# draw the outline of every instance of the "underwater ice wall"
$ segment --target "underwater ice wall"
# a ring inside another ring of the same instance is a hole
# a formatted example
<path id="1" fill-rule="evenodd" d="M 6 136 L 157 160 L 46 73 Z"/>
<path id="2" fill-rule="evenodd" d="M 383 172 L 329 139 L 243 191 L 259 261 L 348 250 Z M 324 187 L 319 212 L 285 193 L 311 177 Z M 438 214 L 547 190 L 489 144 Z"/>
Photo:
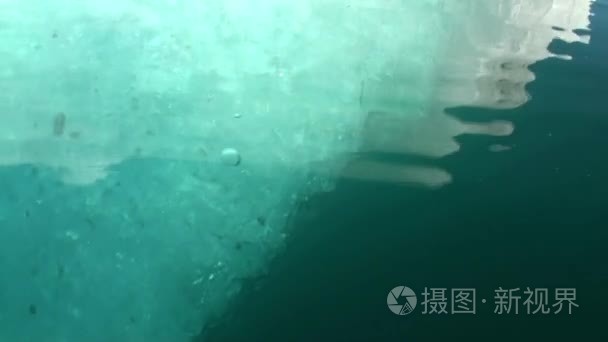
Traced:
<path id="1" fill-rule="evenodd" d="M 446 106 L 473 105 L 506 108 L 526 102 L 525 84 L 534 78 L 526 66 L 551 54 L 546 49 L 552 39 L 581 40 L 572 30 L 588 26 L 589 1 L 308 0 L 140 1 L 0 0 L 0 280 L 0 340 L 87 341 L 186 341 L 238 291 L 244 279 L 258 275 L 282 243 L 289 214 L 309 193 L 329 187 L 336 176 L 440 186 L 452 181 L 449 172 L 423 165 L 393 165 L 371 160 L 350 160 L 351 152 L 382 151 L 440 157 L 459 150 L 453 138 L 462 133 L 505 135 L 513 130 L 508 122 L 465 124 L 444 114 Z"/>

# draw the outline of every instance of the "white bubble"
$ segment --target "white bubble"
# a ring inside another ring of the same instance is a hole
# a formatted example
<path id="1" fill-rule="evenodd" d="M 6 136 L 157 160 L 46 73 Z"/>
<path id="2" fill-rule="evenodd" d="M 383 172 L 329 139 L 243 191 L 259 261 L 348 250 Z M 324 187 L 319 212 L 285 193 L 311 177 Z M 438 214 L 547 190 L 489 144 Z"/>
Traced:
<path id="1" fill-rule="evenodd" d="M 236 149 L 232 148 L 226 148 L 222 150 L 221 155 L 221 161 L 226 165 L 232 166 L 236 166 L 240 164 L 241 160 L 240 154 L 239 153 Z"/>

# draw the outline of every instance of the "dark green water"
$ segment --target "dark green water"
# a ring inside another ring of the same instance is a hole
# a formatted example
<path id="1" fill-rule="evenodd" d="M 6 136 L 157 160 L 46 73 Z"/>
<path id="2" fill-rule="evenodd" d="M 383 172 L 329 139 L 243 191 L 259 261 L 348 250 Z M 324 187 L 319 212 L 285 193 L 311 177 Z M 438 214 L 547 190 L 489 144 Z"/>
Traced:
<path id="1" fill-rule="evenodd" d="M 220 318 L 204 335 L 211 341 L 567 341 L 574 339 L 608 341 L 607 323 L 608 287 L 608 213 L 607 208 L 608 176 L 608 110 L 606 104 L 608 92 L 608 2 L 599 0 L 594 6 L 591 45 L 567 44 L 556 40 L 551 47 L 552 52 L 573 55 L 573 61 L 548 59 L 531 67 L 538 79 L 527 87 L 533 99 L 517 110 L 492 111 L 463 108 L 453 109 L 452 115 L 475 120 L 506 119 L 515 122 L 516 132 L 508 138 L 465 136 L 459 138 L 463 150 L 437 162 L 454 176 L 454 183 L 436 191 L 343 180 L 334 192 L 317 196 L 301 209 L 294 232 L 284 253 L 274 261 L 266 277 L 252 283 L 234 302 L 228 314 Z M 493 292 L 498 288 L 550 288 L 576 288 L 578 306 L 572 314 L 526 315 L 494 315 Z M 478 302 L 477 315 L 421 315 L 420 294 L 426 288 L 476 288 Z M 408 316 L 393 315 L 385 304 L 389 290 L 398 285 L 410 286 L 418 295 L 418 309 Z M 499 153 L 488 152 L 487 146 L 496 143 L 515 146 L 512 150 Z"/>

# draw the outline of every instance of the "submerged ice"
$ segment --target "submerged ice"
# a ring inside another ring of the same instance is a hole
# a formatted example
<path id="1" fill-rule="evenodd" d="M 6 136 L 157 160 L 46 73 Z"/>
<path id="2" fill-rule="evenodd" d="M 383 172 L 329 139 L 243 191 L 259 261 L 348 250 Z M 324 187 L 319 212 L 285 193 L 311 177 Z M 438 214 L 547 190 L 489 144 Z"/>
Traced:
<path id="1" fill-rule="evenodd" d="M 99 0 L 69 1 L 0 0 L 0 163 L 2 176 L 0 180 L 0 304 L 0 340 L 90 341 L 127 340 L 185 341 L 221 310 L 247 278 L 257 276 L 284 241 L 289 213 L 310 193 L 330 188 L 336 177 L 440 187 L 453 181 L 449 172 L 430 165 L 389 164 L 364 158 L 359 152 L 378 151 L 438 158 L 460 150 L 455 137 L 462 134 L 510 135 L 514 128 L 509 121 L 465 123 L 444 113 L 447 107 L 464 105 L 511 109 L 530 100 L 524 86 L 535 79 L 528 65 L 554 55 L 547 49 L 553 39 L 587 42 L 589 38 L 574 32 L 588 26 L 590 0 L 506 0 L 481 2 L 470 0 L 373 1 L 317 0 L 298 1 L 266 0 L 181 1 L 161 0 L 111 2 Z"/>

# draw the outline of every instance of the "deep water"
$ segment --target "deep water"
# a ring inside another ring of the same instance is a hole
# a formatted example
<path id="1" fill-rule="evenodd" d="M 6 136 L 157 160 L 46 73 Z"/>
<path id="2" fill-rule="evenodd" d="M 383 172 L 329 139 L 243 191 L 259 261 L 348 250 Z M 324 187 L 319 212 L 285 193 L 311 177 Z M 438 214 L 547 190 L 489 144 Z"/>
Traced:
<path id="1" fill-rule="evenodd" d="M 335 191 L 317 196 L 299 210 L 290 239 L 284 252 L 274 260 L 265 278 L 250 283 L 231 305 L 231 309 L 202 334 L 206 341 L 570 341 L 574 339 L 589 341 L 606 341 L 608 270 L 608 201 L 608 160 L 606 150 L 608 146 L 608 1 L 594 3 L 590 45 L 554 41 L 550 49 L 553 53 L 573 55 L 573 60 L 548 59 L 531 66 L 537 78 L 527 87 L 532 100 L 515 110 L 497 111 L 455 107 L 450 114 L 471 120 L 507 119 L 515 122 L 515 133 L 508 137 L 460 136 L 461 151 L 436 162 L 453 175 L 454 183 L 437 190 L 423 189 L 341 179 Z M 400 285 L 409 286 L 420 296 L 424 288 L 477 288 L 477 299 L 487 299 L 486 305 L 478 301 L 477 315 L 422 315 L 419 310 L 407 316 L 396 316 L 386 307 L 386 297 L 391 288 Z M 576 288 L 578 306 L 571 315 L 501 315 L 494 314 L 493 291 L 498 288 Z M 494 144 L 512 146 L 508 151 L 491 152 L 488 147 Z"/>

